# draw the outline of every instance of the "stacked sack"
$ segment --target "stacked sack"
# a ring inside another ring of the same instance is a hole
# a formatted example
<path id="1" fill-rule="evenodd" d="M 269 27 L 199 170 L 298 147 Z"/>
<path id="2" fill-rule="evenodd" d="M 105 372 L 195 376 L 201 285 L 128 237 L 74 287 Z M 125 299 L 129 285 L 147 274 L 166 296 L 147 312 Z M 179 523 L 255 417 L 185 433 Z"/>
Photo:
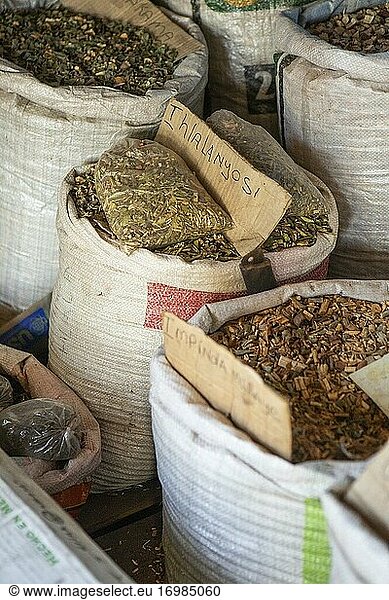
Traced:
<path id="1" fill-rule="evenodd" d="M 342 49 L 334 46 L 334 36 L 327 36 L 331 44 L 304 29 L 339 14 L 345 19 L 352 18 L 356 9 L 372 8 L 386 2 L 363 0 L 357 3 L 350 0 L 337 0 L 333 2 L 317 2 L 285 12 L 277 18 L 277 45 L 284 53 L 278 64 L 277 84 L 280 125 L 285 148 L 297 162 L 320 177 L 330 188 L 338 205 L 340 217 L 339 241 L 331 259 L 330 275 L 335 277 L 372 278 L 389 278 L 389 247 L 387 190 L 389 171 L 388 123 L 389 105 L 389 60 L 387 51 L 374 50 L 373 41 L 369 51 L 362 52 Z M 340 30 L 344 29 L 344 40 L 349 27 L 340 23 Z M 367 22 L 374 21 L 374 15 L 366 14 Z M 369 33 L 363 32 L 367 40 L 373 39 Z M 354 35 L 349 41 L 358 39 Z"/>
<path id="2" fill-rule="evenodd" d="M 71 166 L 91 159 L 99 154 L 115 140 L 130 135 L 145 137 L 153 134 L 161 120 L 166 103 L 173 97 L 179 98 L 196 112 L 202 113 L 204 90 L 207 80 L 208 56 L 205 44 L 200 50 L 193 52 L 183 59 L 174 72 L 173 79 L 167 81 L 162 89 L 150 90 L 143 96 L 126 93 L 109 87 L 64 85 L 56 88 L 43 83 L 26 70 L 0 58 L 0 137 L 2 152 L 0 164 L 0 252 L 3 256 L 0 267 L 0 303 L 22 310 L 51 291 L 58 269 L 58 246 L 55 229 L 58 187 Z M 0 2 L 0 11 L 44 8 L 52 8 L 51 0 L 25 0 Z M 200 41 L 204 39 L 198 27 L 191 20 L 168 13 L 171 19 Z M 104 6 L 100 14 L 119 19 L 132 7 Z M 72 9 L 83 12 L 84 2 L 72 2 Z"/>

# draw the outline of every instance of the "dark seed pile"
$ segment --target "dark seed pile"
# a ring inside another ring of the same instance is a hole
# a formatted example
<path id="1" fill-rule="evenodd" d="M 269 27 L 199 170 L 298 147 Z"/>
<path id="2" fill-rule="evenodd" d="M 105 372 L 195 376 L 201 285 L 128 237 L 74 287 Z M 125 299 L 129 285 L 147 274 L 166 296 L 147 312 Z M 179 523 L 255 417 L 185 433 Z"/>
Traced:
<path id="1" fill-rule="evenodd" d="M 95 168 L 96 164 L 90 164 L 82 174 L 75 175 L 74 183 L 70 188 L 70 195 L 75 205 L 79 218 L 87 217 L 98 233 L 102 238 L 116 246 L 120 246 L 118 240 L 112 231 L 105 216 L 96 192 L 94 176 Z M 210 234 L 194 240 L 176 243 L 155 252 L 165 254 L 178 256 L 187 262 L 191 262 L 200 259 L 211 259 L 219 261 L 227 261 L 240 256 L 236 249 L 222 233 Z"/>
<path id="2" fill-rule="evenodd" d="M 353 13 L 346 13 L 333 16 L 326 21 L 311 24 L 307 28 L 310 33 L 317 36 L 331 44 L 346 50 L 367 53 L 377 53 L 389 51 L 389 3 L 377 6 L 361 9 Z"/>
<path id="3" fill-rule="evenodd" d="M 306 216 L 295 215 L 287 212 L 262 246 L 265 251 L 271 252 L 280 251 L 297 246 L 313 246 L 317 241 L 319 233 L 331 233 L 332 230 L 329 224 L 329 218 L 328 214 L 319 213 Z"/>
<path id="4" fill-rule="evenodd" d="M 0 56 L 29 71 L 42 82 L 55 87 L 67 85 L 88 86 L 107 86 L 137 95 L 144 95 L 148 89 L 161 88 L 167 80 L 171 78 L 175 67 L 176 51 L 168 46 L 161 44 L 145 29 L 132 27 L 130 24 L 89 15 L 75 13 L 63 7 L 52 9 L 38 9 L 27 12 L 17 12 L 6 10 L 0 13 Z"/>
<path id="5" fill-rule="evenodd" d="M 255 369 L 267 383 L 289 398 L 292 418 L 293 444 L 293 462 L 324 459 L 354 460 L 365 459 L 374 453 L 389 439 L 389 420 L 374 402 L 349 378 L 350 374 L 389 352 L 389 302 L 376 303 L 334 295 L 307 299 L 297 296 L 291 298 L 285 304 L 228 322 L 210 337 L 228 348 L 238 358 Z"/>

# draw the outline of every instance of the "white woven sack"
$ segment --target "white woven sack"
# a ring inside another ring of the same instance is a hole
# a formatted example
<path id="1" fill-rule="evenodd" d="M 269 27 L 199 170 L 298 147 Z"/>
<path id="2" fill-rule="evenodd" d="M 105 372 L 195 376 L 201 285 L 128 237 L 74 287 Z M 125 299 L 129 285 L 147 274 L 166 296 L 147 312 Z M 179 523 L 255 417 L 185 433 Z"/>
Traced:
<path id="1" fill-rule="evenodd" d="M 128 256 L 99 237 L 87 219 L 78 219 L 73 202 L 68 199 L 69 185 L 75 175 L 72 170 L 65 179 L 61 189 L 57 225 L 60 248 L 60 265 L 51 305 L 49 341 L 49 362 L 51 370 L 77 392 L 99 422 L 101 429 L 103 453 L 102 464 L 95 478 L 96 489 L 121 489 L 152 477 L 155 473 L 155 462 L 152 442 L 150 412 L 148 401 L 150 359 L 161 341 L 161 310 L 170 310 L 187 320 L 204 304 L 245 294 L 246 290 L 239 266 L 240 259 L 224 262 L 201 260 L 190 264 L 177 257 L 155 254 L 145 250 L 139 250 Z M 313 175 L 313 183 L 317 186 L 330 213 L 334 234 L 321 234 L 315 246 L 308 248 L 295 248 L 267 254 L 278 284 L 287 280 L 321 278 L 326 274 L 329 255 L 336 241 L 337 211 L 331 192 Z"/>
<path id="2" fill-rule="evenodd" d="M 281 133 L 287 151 L 299 163 L 322 179 L 333 192 L 338 205 L 340 219 L 339 242 L 331 258 L 330 273 L 333 277 L 375 278 L 389 278 L 389 206 L 387 198 L 389 179 L 389 53 L 364 54 L 338 49 L 303 30 L 303 25 L 343 12 L 352 12 L 363 7 L 380 4 L 381 0 L 334 0 L 314 3 L 303 8 L 287 11 L 277 19 L 277 44 L 284 53 L 278 65 L 277 85 Z"/>
<path id="3" fill-rule="evenodd" d="M 321 498 L 328 525 L 330 543 L 334 558 L 330 581 L 332 583 L 352 583 L 356 584 L 369 583 L 389 583 L 389 549 L 388 542 L 368 524 L 364 518 L 346 504 L 337 493 L 328 492 Z"/>
<path id="4" fill-rule="evenodd" d="M 60 249 L 59 273 L 53 292 L 50 317 L 49 352 L 50 369 L 78 393 L 100 424 L 103 452 L 102 464 L 95 477 L 96 490 L 122 489 L 155 476 L 155 460 L 152 440 L 150 410 L 148 402 L 150 360 L 154 352 L 161 342 L 161 310 L 171 310 L 187 320 L 206 302 L 229 298 L 245 292 L 245 287 L 238 260 L 223 262 L 203 260 L 190 264 L 177 257 L 155 254 L 143 249 L 135 251 L 130 257 L 101 238 L 87 219 L 78 219 L 73 202 L 68 197 L 68 186 L 73 177 L 73 171 L 66 178 L 61 191 L 57 224 Z"/>
<path id="5" fill-rule="evenodd" d="M 329 488 L 343 481 L 348 476 L 355 477 L 363 468 L 364 462 L 340 461 L 311 461 L 294 465 L 266 450 L 237 428 L 223 415 L 212 408 L 195 389 L 170 366 L 161 347 L 153 359 L 151 370 L 151 390 L 152 422 L 159 477 L 163 488 L 164 518 L 163 540 L 168 580 L 177 583 L 327 583 L 330 577 L 331 557 L 325 520 L 319 498 Z M 285 302 L 293 294 L 309 297 L 335 293 L 375 301 L 389 300 L 389 284 L 385 281 L 363 282 L 335 280 L 290 285 L 256 295 L 204 306 L 190 321 L 207 332 L 213 332 L 228 320 Z"/>
<path id="6" fill-rule="evenodd" d="M 322 196 L 323 202 L 328 212 L 329 218 L 329 224 L 331 228 L 331 233 L 319 233 L 315 244 L 310 247 L 301 247 L 297 246 L 277 252 L 263 253 L 270 261 L 278 285 L 289 283 L 294 283 L 311 280 L 320 280 L 326 278 L 328 270 L 330 256 L 336 244 L 338 233 L 338 212 L 335 200 L 332 194 L 328 188 L 320 179 L 305 170 L 305 173 L 310 179 Z"/>
<path id="7" fill-rule="evenodd" d="M 176 97 L 193 111 L 201 116 L 208 68 L 208 53 L 205 45 L 201 50 L 191 54 L 183 60 L 174 72 L 174 78 L 166 83 L 163 89 L 150 91 L 143 97 L 104 87 L 66 86 L 55 88 L 46 85 L 15 65 L 0 59 L 0 302 L 19 309 L 24 309 L 51 291 L 58 268 L 58 247 L 55 228 L 58 189 L 69 168 L 100 154 L 115 140 L 125 136 L 146 137 L 154 134 L 161 119 L 167 103 L 171 97 Z M 0 9 L 44 6 L 48 7 L 56 3 L 51 0 L 0 0 Z M 195 37 L 204 42 L 200 29 L 191 20 L 168 13 L 170 17 Z"/>
<path id="8" fill-rule="evenodd" d="M 274 75 L 275 71 L 273 56 L 276 50 L 275 39 L 275 17 L 281 7 L 301 4 L 301 0 L 183 0 L 158 0 L 158 2 L 180 14 L 190 16 L 201 28 L 207 41 L 210 56 L 209 89 L 209 113 L 225 107 L 246 120 L 263 126 L 276 137 L 278 132 L 276 108 Z"/>

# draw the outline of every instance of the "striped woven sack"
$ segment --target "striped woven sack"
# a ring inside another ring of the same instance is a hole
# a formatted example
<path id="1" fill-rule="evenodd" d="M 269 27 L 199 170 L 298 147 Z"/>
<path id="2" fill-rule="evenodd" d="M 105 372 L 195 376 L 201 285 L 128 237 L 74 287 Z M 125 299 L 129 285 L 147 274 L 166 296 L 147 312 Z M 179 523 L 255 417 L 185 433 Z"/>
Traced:
<path id="1" fill-rule="evenodd" d="M 86 218 L 78 219 L 72 199 L 68 197 L 69 186 L 75 176 L 73 171 L 68 174 L 61 189 L 57 222 L 60 250 L 59 274 L 53 292 L 50 318 L 49 367 L 82 398 L 100 424 L 103 450 L 102 463 L 95 476 L 95 490 L 122 489 L 155 476 L 155 461 L 148 400 L 150 360 L 161 342 L 161 310 L 170 310 L 187 321 L 204 304 L 247 294 L 238 259 L 224 262 L 203 259 L 188 264 L 178 257 L 156 254 L 144 249 L 138 250 L 129 256 L 101 238 Z M 308 279 L 325 277 L 329 256 L 336 239 L 332 234 L 310 248 L 295 248 L 268 254 L 276 279 L 280 283 L 288 279 Z M 334 207 L 333 198 L 326 188 L 319 187 L 328 203 Z M 336 207 L 332 212 L 334 227 L 337 221 Z"/>
<path id="2" fill-rule="evenodd" d="M 340 49 L 309 33 L 304 27 L 316 21 L 323 21 L 336 14 L 351 13 L 359 9 L 384 4 L 386 0 L 326 0 L 288 11 L 277 17 L 277 45 L 284 52 L 277 65 L 277 84 L 281 137 L 287 151 L 295 161 L 322 179 L 330 188 L 338 205 L 340 219 L 339 240 L 330 262 L 331 277 L 363 279 L 389 278 L 389 206 L 387 198 L 389 175 L 389 52 L 363 53 Z"/>
<path id="3" fill-rule="evenodd" d="M 319 498 L 331 487 L 359 474 L 365 465 L 363 461 L 309 461 L 295 465 L 271 453 L 240 430 L 225 416 L 212 408 L 198 392 L 169 365 L 161 347 L 152 361 L 150 401 L 152 409 L 152 423 L 159 477 L 162 485 L 164 518 L 163 540 L 168 581 L 174 583 L 328 583 L 330 578 L 332 560 L 326 521 Z M 308 298 L 325 294 L 340 294 L 378 302 L 389 299 L 389 282 L 363 282 L 344 280 L 335 280 L 287 285 L 267 292 L 203 307 L 190 321 L 208 333 L 215 331 L 226 321 L 283 303 L 294 293 Z"/>

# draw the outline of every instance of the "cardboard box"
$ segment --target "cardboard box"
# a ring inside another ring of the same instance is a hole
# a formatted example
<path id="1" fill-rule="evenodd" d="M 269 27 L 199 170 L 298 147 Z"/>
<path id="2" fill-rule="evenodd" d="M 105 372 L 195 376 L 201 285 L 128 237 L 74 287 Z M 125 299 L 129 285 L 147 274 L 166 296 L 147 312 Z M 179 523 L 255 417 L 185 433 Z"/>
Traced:
<path id="1" fill-rule="evenodd" d="M 76 522 L 63 511 L 52 498 L 42 491 L 0 448 L 0 583 L 55 583 L 59 584 L 70 583 L 76 584 L 85 583 L 134 583 L 96 544 L 95 544 Z"/>
<path id="2" fill-rule="evenodd" d="M 48 354 L 48 340 L 49 316 L 51 297 L 51 293 L 41 300 L 12 318 L 5 323 L 0 327 L 0 343 L 32 354 L 44 364 L 47 364 Z"/>

